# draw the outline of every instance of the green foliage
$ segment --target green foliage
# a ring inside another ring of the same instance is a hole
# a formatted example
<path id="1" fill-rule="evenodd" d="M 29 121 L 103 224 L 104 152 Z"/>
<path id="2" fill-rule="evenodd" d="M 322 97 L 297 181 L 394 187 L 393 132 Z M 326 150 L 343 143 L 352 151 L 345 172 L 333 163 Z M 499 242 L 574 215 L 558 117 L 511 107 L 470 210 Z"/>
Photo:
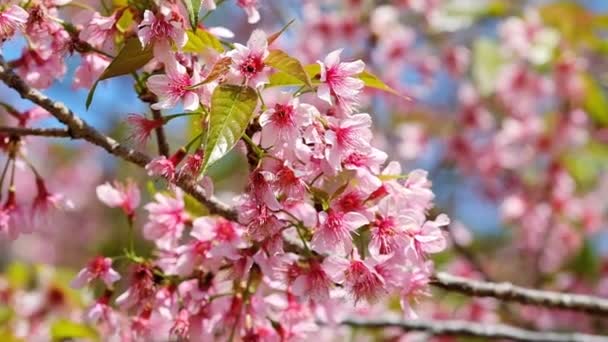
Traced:
<path id="1" fill-rule="evenodd" d="M 99 82 L 103 80 L 132 73 L 147 64 L 153 57 L 153 49 L 151 45 L 149 45 L 145 48 L 142 47 L 141 43 L 137 37 L 128 38 L 121 50 L 95 83 L 88 94 L 86 102 L 86 108 L 88 109 L 93 99 L 94 93 Z"/>
<path id="2" fill-rule="evenodd" d="M 201 7 L 201 0 L 183 0 L 183 2 L 187 10 L 191 26 L 194 29 L 198 26 L 199 16 L 200 11 Z"/>
<path id="3" fill-rule="evenodd" d="M 559 1 L 540 7 L 540 14 L 545 23 L 554 27 L 559 30 L 563 37 L 572 43 L 582 45 L 598 51 L 608 52 L 608 43 L 596 34 L 596 30 L 608 26 L 608 15 L 598 14 L 588 10 L 584 6 L 572 1 Z"/>
<path id="4" fill-rule="evenodd" d="M 579 251 L 578 255 L 576 255 L 569 266 L 571 270 L 582 277 L 592 279 L 598 276 L 600 273 L 601 264 L 597 254 L 594 250 L 592 244 L 586 239 L 583 246 Z"/>
<path id="5" fill-rule="evenodd" d="M 608 100 L 604 91 L 596 80 L 590 74 L 584 74 L 583 77 L 585 89 L 585 96 L 583 105 L 585 110 L 598 125 L 603 126 L 608 126 Z"/>
<path id="6" fill-rule="evenodd" d="M 57 320 L 51 327 L 51 336 L 54 341 L 61 341 L 71 339 L 83 339 L 91 341 L 99 341 L 98 333 L 91 327 L 86 325 L 66 320 Z"/>
<path id="7" fill-rule="evenodd" d="M 275 67 L 278 71 L 270 76 L 268 87 L 287 86 L 302 86 L 307 85 L 302 76 L 296 77 L 292 72 L 291 74 L 280 68 Z M 376 89 L 394 94 L 394 95 L 401 96 L 399 93 L 387 85 L 376 76 L 367 70 L 358 75 L 358 78 L 361 79 L 366 87 Z M 303 68 L 311 82 L 312 86 L 316 86 L 320 84 L 319 78 L 320 70 L 320 65 L 315 63 L 304 66 Z"/>
<path id="8" fill-rule="evenodd" d="M 268 56 L 264 62 L 268 65 L 294 78 L 299 82 L 312 88 L 312 84 L 306 71 L 300 62 L 296 59 L 290 56 L 286 53 L 280 50 L 271 50 Z"/>
<path id="9" fill-rule="evenodd" d="M 219 39 L 212 34 L 207 31 L 197 28 L 195 32 L 187 31 L 188 41 L 182 50 L 185 52 L 194 53 L 201 53 L 205 51 L 210 48 L 220 52 L 224 51 L 222 44 Z"/>
<path id="10" fill-rule="evenodd" d="M 11 287 L 19 289 L 24 289 L 28 287 L 32 280 L 31 270 L 29 266 L 21 262 L 15 261 L 8 265 L 5 271 L 6 276 L 9 283 Z"/>
<path id="11" fill-rule="evenodd" d="M 210 117 L 207 137 L 205 145 L 205 150 L 203 166 L 203 173 L 205 173 L 208 167 L 228 153 L 235 145 L 243 135 L 252 117 L 258 101 L 257 95 L 254 89 L 248 86 L 220 85 L 215 89 L 211 99 Z"/>
<path id="12" fill-rule="evenodd" d="M 482 38 L 474 42 L 473 49 L 473 57 L 472 76 L 482 96 L 490 95 L 495 89 L 495 82 L 501 67 L 503 63 L 503 59 L 500 53 L 498 43 L 486 38 Z"/>
<path id="13" fill-rule="evenodd" d="M 597 143 L 589 143 L 589 144 L 564 156 L 561 160 L 574 179 L 581 190 L 588 190 L 594 187 L 600 173 L 607 171 L 608 167 L 608 146 Z"/>

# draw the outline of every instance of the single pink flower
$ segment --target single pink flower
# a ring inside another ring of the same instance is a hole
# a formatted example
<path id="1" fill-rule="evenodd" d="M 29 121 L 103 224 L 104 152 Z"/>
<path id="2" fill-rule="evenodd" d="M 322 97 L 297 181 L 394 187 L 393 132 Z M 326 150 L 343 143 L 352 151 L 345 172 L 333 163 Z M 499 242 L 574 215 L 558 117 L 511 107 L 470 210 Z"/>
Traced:
<path id="1" fill-rule="evenodd" d="M 185 110 L 192 111 L 196 110 L 199 106 L 199 96 L 196 91 L 189 88 L 200 82 L 200 77 L 198 72 L 194 71 L 192 76 L 189 75 L 185 67 L 173 58 L 169 58 L 165 63 L 165 75 L 154 75 L 148 78 L 147 84 L 151 92 L 158 96 L 159 101 L 151 106 L 154 109 L 160 110 L 173 108 L 181 102 Z"/>
<path id="2" fill-rule="evenodd" d="M 96 188 L 97 197 L 106 205 L 113 208 L 120 208 L 124 211 L 126 215 L 132 217 L 140 203 L 140 192 L 134 181 L 129 180 L 124 184 L 115 181 L 113 186 L 109 183 L 102 184 Z"/>
<path id="3" fill-rule="evenodd" d="M 352 250 L 352 240 L 351 233 L 369 222 L 364 216 L 358 213 L 354 212 L 345 213 L 337 211 L 330 211 L 329 213 L 321 212 L 318 215 L 319 224 L 314 231 L 311 243 L 314 250 L 320 253 L 336 253 L 342 255 L 346 254 Z"/>
<path id="4" fill-rule="evenodd" d="M 325 270 L 334 282 L 344 285 L 349 294 L 353 296 L 356 302 L 363 299 L 369 302 L 374 302 L 387 292 L 384 279 L 375 269 L 376 260 L 369 258 L 361 260 L 356 251 L 354 258 L 350 260 L 335 256 L 331 256 L 325 259 L 323 265 Z"/>
<path id="5" fill-rule="evenodd" d="M 172 156 L 168 158 L 164 156 L 160 156 L 155 158 L 148 163 L 145 168 L 149 176 L 156 176 L 163 177 L 170 181 L 171 181 L 175 178 L 177 165 L 184 159 L 186 155 L 186 151 L 182 147 L 172 155 Z"/>
<path id="6" fill-rule="evenodd" d="M 341 162 L 353 152 L 365 154 L 370 152 L 371 148 L 370 142 L 372 138 L 371 125 L 371 117 L 367 114 L 356 114 L 349 118 L 338 120 L 333 120 L 334 122 L 330 124 L 330 129 L 325 132 L 325 139 L 329 147 L 326 151 L 326 157 L 329 164 L 336 170 L 341 170 Z M 352 163 L 352 159 L 348 162 Z"/>
<path id="7" fill-rule="evenodd" d="M 116 25 L 117 20 L 116 16 L 102 17 L 99 13 L 95 12 L 79 35 L 79 38 L 83 41 L 87 42 L 93 46 L 98 48 L 102 48 L 110 50 L 113 46 L 114 42 L 114 34 L 118 32 Z"/>
<path id="8" fill-rule="evenodd" d="M 96 279 L 101 279 L 109 289 L 112 285 L 112 284 L 121 278 L 119 274 L 112 267 L 112 259 L 102 256 L 98 256 L 91 261 L 86 267 L 79 272 L 76 277 L 71 283 L 71 288 L 82 288 L 86 284 L 91 282 Z"/>
<path id="9" fill-rule="evenodd" d="M 154 53 L 156 57 L 166 56 L 167 51 L 171 50 L 171 43 L 174 43 L 179 50 L 186 45 L 188 38 L 184 27 L 185 21 L 180 13 L 165 5 L 161 5 L 158 13 L 155 14 L 149 10 L 144 11 L 144 18 L 138 28 L 138 36 L 143 47 L 154 42 Z"/>
<path id="10" fill-rule="evenodd" d="M 150 240 L 155 240 L 160 246 L 173 246 L 177 239 L 181 236 L 185 223 L 190 219 L 185 209 L 185 204 L 183 198 L 183 194 L 180 190 L 176 190 L 175 197 L 167 196 L 158 192 L 154 197 L 156 201 L 149 203 L 143 207 L 149 212 L 149 221 L 144 225 L 143 229 L 144 237 Z"/>
<path id="11" fill-rule="evenodd" d="M 277 199 L 271 186 L 274 181 L 275 177 L 271 172 L 259 170 L 256 170 L 251 174 L 250 179 L 250 191 L 254 198 L 257 202 L 266 206 L 271 210 L 274 211 L 280 210 L 281 206 Z"/>
<path id="12" fill-rule="evenodd" d="M 162 126 L 164 123 L 162 119 L 149 119 L 143 115 L 135 114 L 129 114 L 126 119 L 126 122 L 129 124 L 131 132 L 130 138 L 134 140 L 143 145 L 149 140 L 150 136 L 154 130 Z"/>
<path id="13" fill-rule="evenodd" d="M 110 63 L 110 61 L 105 57 L 96 53 L 88 53 L 83 55 L 82 56 L 81 63 L 78 67 L 75 72 L 73 84 L 74 89 L 84 88 L 85 89 L 89 89 L 97 80 Z"/>
<path id="14" fill-rule="evenodd" d="M 41 178 L 36 178 L 37 194 L 32 204 L 31 217 L 31 222 L 33 229 L 37 229 L 44 225 L 48 225 L 50 222 L 54 222 L 55 215 L 61 211 L 69 210 L 74 208 L 73 204 L 70 200 L 65 198 L 62 194 L 54 193 L 49 192 L 44 182 Z"/>
<path id="15" fill-rule="evenodd" d="M 228 52 L 228 56 L 231 57 L 233 62 L 231 67 L 233 72 L 237 75 L 244 78 L 248 84 L 254 87 L 258 87 L 268 83 L 268 75 L 270 68 L 265 65 L 264 60 L 269 55 L 267 37 L 265 32 L 261 30 L 254 30 L 245 47 L 235 42 L 235 50 Z"/>
<path id="16" fill-rule="evenodd" d="M 403 221 L 405 222 L 405 232 L 411 239 L 411 245 L 418 255 L 422 256 L 426 253 L 437 253 L 442 251 L 447 247 L 447 242 L 443 233 L 439 227 L 448 225 L 450 221 L 446 214 L 441 214 L 433 221 L 426 221 L 423 212 L 412 210 L 408 210 L 404 215 Z"/>
<path id="17" fill-rule="evenodd" d="M 318 86 L 317 94 L 320 99 L 330 104 L 334 104 L 332 100 L 332 95 L 335 99 L 337 105 L 349 114 L 353 112 L 355 107 L 358 103 L 357 97 L 364 86 L 364 82 L 355 76 L 363 72 L 365 68 L 365 63 L 360 60 L 354 62 L 342 63 L 340 61 L 341 48 L 332 52 L 325 58 L 324 62 L 319 61 L 317 62 L 320 66 L 320 77 L 321 85 Z"/>
<path id="18" fill-rule="evenodd" d="M 237 5 L 242 8 L 246 13 L 248 17 L 248 22 L 249 24 L 253 24 L 257 23 L 260 19 L 260 15 L 259 12 L 257 8 L 259 0 L 237 0 Z"/>
<path id="19" fill-rule="evenodd" d="M 116 304 L 120 306 L 122 309 L 126 310 L 135 306 L 138 306 L 143 309 L 141 315 L 148 318 L 151 312 L 150 307 L 151 303 L 154 301 L 157 287 L 155 283 L 153 271 L 149 265 L 140 263 L 134 266 L 130 277 L 130 285 L 127 290 L 116 298 Z"/>
<path id="20" fill-rule="evenodd" d="M 28 12 L 22 8 L 18 6 L 13 4 L 3 9 L 0 13 L 0 43 L 12 37 L 16 30 L 22 30 L 25 26 L 28 20 L 29 16 Z"/>
<path id="21" fill-rule="evenodd" d="M 317 111 L 313 106 L 306 104 L 300 104 L 298 98 L 292 98 L 291 94 L 287 93 L 281 93 L 274 104 L 269 104 L 269 109 L 260 115 L 259 122 L 262 127 L 261 140 L 262 147 L 270 147 L 279 144 L 286 144 L 293 146 L 298 137 L 298 133 L 305 127 L 311 125 L 313 116 Z"/>
<path id="22" fill-rule="evenodd" d="M 333 283 L 319 262 L 313 260 L 310 263 L 308 270 L 296 278 L 293 283 L 291 289 L 296 296 L 309 297 L 314 300 L 321 302 L 329 298 L 330 289 L 333 287 Z"/>
<path id="23" fill-rule="evenodd" d="M 22 206 L 17 203 L 16 198 L 15 190 L 9 190 L 8 197 L 4 205 L 0 209 L 0 236 L 6 237 L 14 241 L 22 232 L 27 234 L 32 233 L 33 227 L 29 221 L 27 215 L 30 212 L 25 210 Z"/>

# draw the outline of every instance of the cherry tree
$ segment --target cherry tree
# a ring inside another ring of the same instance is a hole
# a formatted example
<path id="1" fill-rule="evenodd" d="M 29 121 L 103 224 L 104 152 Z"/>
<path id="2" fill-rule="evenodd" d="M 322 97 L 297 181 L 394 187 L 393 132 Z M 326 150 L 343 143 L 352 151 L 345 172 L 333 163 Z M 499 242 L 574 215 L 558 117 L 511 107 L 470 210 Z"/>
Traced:
<path id="1" fill-rule="evenodd" d="M 608 321 L 608 264 L 600 257 L 606 223 L 608 103 L 602 81 L 606 16 L 575 3 L 420 1 L 303 1 L 294 4 L 268 0 L 131 0 L 127 1 L 9 0 L 0 4 L 1 151 L 4 157 L 0 179 L 0 231 L 6 268 L 0 279 L 0 335 L 7 340 L 209 341 L 389 340 L 457 340 L 461 337 L 531 341 L 602 341 Z M 483 219 L 467 220 L 461 208 L 468 204 L 477 219 L 487 207 L 495 211 L 493 234 L 471 232 Z M 474 204 L 464 203 L 463 193 L 473 193 Z M 69 92 L 56 92 L 68 82 Z"/>

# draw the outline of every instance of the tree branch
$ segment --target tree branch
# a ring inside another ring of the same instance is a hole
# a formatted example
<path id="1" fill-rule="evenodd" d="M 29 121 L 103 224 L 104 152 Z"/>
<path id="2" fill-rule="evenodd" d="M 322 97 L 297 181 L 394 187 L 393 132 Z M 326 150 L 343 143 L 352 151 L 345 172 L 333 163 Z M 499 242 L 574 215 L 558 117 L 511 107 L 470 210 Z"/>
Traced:
<path id="1" fill-rule="evenodd" d="M 608 300 L 597 297 L 584 295 L 539 290 L 521 287 L 506 282 L 496 283 L 477 281 L 440 272 L 434 275 L 431 281 L 431 285 L 450 291 L 454 291 L 473 296 L 488 297 L 492 297 L 503 300 L 546 307 L 565 309 L 603 315 L 608 315 Z"/>
<path id="2" fill-rule="evenodd" d="M 12 136 L 30 136 L 53 137 L 70 137 L 70 133 L 68 129 L 60 128 L 36 128 L 14 127 L 0 126 L 0 134 L 4 134 Z"/>
<path id="3" fill-rule="evenodd" d="M 346 320 L 340 324 L 352 327 L 375 329 L 398 328 L 408 332 L 416 331 L 425 332 L 432 335 L 451 336 L 460 336 L 475 337 L 487 339 L 506 339 L 515 341 L 544 342 L 593 342 L 608 341 L 608 337 L 575 333 L 538 332 L 501 324 L 476 323 L 472 322 L 456 320 L 434 321 L 436 320 L 410 320 L 406 321 L 376 320 Z"/>
<path id="4" fill-rule="evenodd" d="M 160 125 L 155 131 L 157 142 L 159 154 L 165 156 L 169 158 L 170 150 L 164 130 L 164 125 Z M 163 117 L 160 111 L 152 109 L 153 120 L 163 121 Z"/>
<path id="5" fill-rule="evenodd" d="M 19 93 L 22 98 L 27 99 L 45 109 L 54 116 L 61 122 L 67 126 L 71 137 L 83 139 L 104 149 L 109 153 L 135 164 L 143 167 L 151 161 L 150 157 L 144 154 L 126 147 L 122 145 L 112 138 L 101 133 L 77 116 L 61 102 L 55 102 L 39 91 L 30 87 L 17 75 L 9 68 L 2 57 L 0 55 L 0 78 L 5 84 Z M 214 198 L 207 198 L 204 193 L 203 189 L 197 184 L 196 180 L 185 176 L 179 176 L 175 184 L 206 206 L 212 214 L 220 215 L 233 220 L 237 217 L 236 212 L 225 204 Z"/>

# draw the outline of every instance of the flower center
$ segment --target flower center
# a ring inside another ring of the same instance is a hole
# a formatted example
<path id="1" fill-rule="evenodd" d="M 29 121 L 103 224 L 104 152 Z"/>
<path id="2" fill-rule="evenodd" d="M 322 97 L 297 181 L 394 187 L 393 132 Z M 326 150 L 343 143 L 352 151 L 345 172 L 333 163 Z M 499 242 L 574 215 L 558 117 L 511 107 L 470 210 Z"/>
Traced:
<path id="1" fill-rule="evenodd" d="M 249 55 L 245 60 L 245 61 L 241 63 L 239 67 L 241 72 L 246 78 L 250 78 L 254 77 L 257 73 L 261 72 L 265 66 L 261 56 Z"/>

